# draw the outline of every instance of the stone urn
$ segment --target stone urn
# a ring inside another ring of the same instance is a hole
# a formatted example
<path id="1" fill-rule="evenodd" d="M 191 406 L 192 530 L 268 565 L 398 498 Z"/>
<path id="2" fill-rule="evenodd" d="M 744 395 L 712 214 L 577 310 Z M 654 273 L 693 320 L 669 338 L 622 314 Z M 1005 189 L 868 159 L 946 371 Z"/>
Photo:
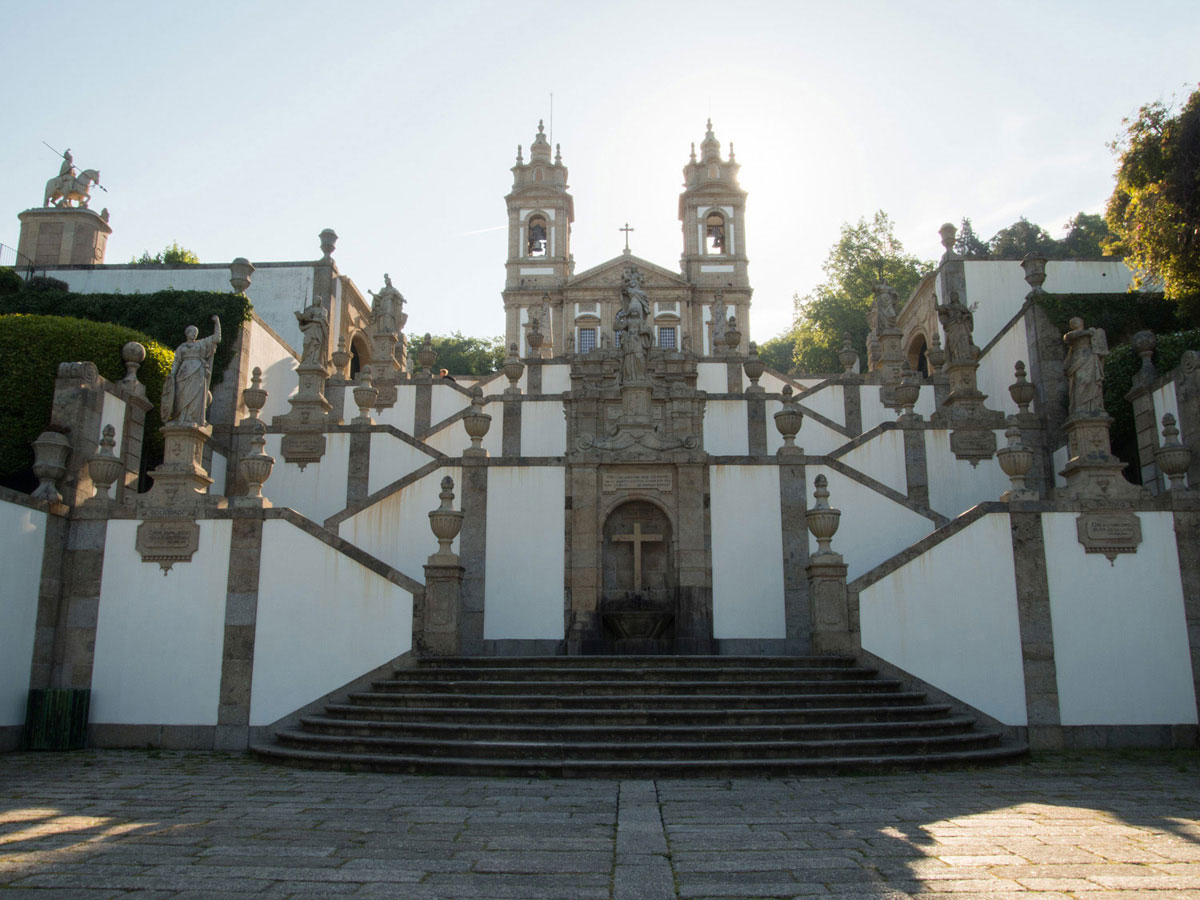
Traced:
<path id="1" fill-rule="evenodd" d="M 1135 386 L 1149 386 L 1154 380 L 1156 376 L 1156 371 L 1152 361 L 1152 356 L 1157 344 L 1157 338 L 1151 330 L 1143 330 L 1134 334 L 1129 342 L 1131 346 L 1141 359 L 1141 367 L 1134 377 L 1133 382 Z"/>
<path id="2" fill-rule="evenodd" d="M 440 545 L 435 556 L 443 560 L 457 559 L 451 549 L 452 542 L 461 530 L 464 512 L 452 509 L 454 481 L 449 475 L 441 480 L 440 504 L 439 508 L 428 513 L 431 528 Z"/>
<path id="3" fill-rule="evenodd" d="M 336 372 L 337 377 L 344 379 L 348 377 L 348 367 L 352 357 L 346 348 L 346 340 L 344 335 L 339 336 L 337 349 L 331 355 L 331 360 Z"/>
<path id="4" fill-rule="evenodd" d="M 850 337 L 848 335 L 844 337 L 841 349 L 838 353 L 839 362 L 843 368 L 843 374 L 854 374 L 854 370 L 859 360 L 857 352 L 853 349 Z"/>
<path id="5" fill-rule="evenodd" d="M 527 333 L 527 342 L 533 356 L 537 356 L 544 342 L 544 336 L 540 329 L 539 323 L 535 319 Z"/>
<path id="6" fill-rule="evenodd" d="M 785 385 L 782 391 L 782 398 L 783 408 L 775 412 L 773 417 L 777 429 L 784 440 L 784 446 L 780 451 L 796 451 L 795 438 L 802 424 L 803 414 L 792 398 L 793 392 L 790 385 Z"/>
<path id="7" fill-rule="evenodd" d="M 358 372 L 357 379 L 353 392 L 354 400 L 359 409 L 359 416 L 354 419 L 352 424 L 359 425 L 369 425 L 373 424 L 369 411 L 371 407 L 375 405 L 378 400 L 380 392 L 372 383 L 372 372 L 370 366 L 365 366 Z"/>
<path id="8" fill-rule="evenodd" d="M 1011 397 L 1018 406 L 1020 414 L 1025 415 L 1030 413 L 1030 405 L 1036 394 L 1036 389 L 1034 385 L 1028 382 L 1024 361 L 1017 361 L 1014 368 L 1014 383 L 1010 385 L 1008 389 Z"/>
<path id="9" fill-rule="evenodd" d="M 503 373 L 510 380 L 510 386 L 506 389 L 506 393 L 519 393 L 518 382 L 524 372 L 525 367 L 519 356 L 518 345 L 514 342 L 509 347 L 509 354 L 505 359 L 502 368 Z"/>
<path id="10" fill-rule="evenodd" d="M 930 346 L 926 353 L 926 357 L 930 366 L 931 374 L 935 375 L 941 372 L 946 360 L 946 352 L 943 348 L 941 342 L 940 335 L 935 332 Z"/>
<path id="11" fill-rule="evenodd" d="M 251 276 L 255 269 L 248 259 L 241 257 L 234 259 L 230 265 L 230 284 L 235 293 L 242 294 L 248 289 L 251 283 Z"/>
<path id="12" fill-rule="evenodd" d="M 146 348 L 141 343 L 134 341 L 129 341 L 122 348 L 122 358 L 126 369 L 126 373 L 122 380 L 127 384 L 133 384 L 137 382 L 137 372 L 146 357 Z"/>
<path id="13" fill-rule="evenodd" d="M 896 404 L 901 410 L 899 418 L 906 421 L 919 418 L 912 409 L 920 397 L 920 383 L 914 372 L 906 371 L 903 376 L 900 383 L 893 387 L 893 396 Z"/>
<path id="14" fill-rule="evenodd" d="M 40 483 L 31 496 L 37 498 L 61 503 L 62 497 L 57 486 L 58 481 L 65 475 L 67 459 L 71 451 L 71 443 L 67 435 L 58 431 L 48 430 L 43 432 L 32 442 L 35 456 L 33 471 Z"/>
<path id="15" fill-rule="evenodd" d="M 1007 446 L 996 451 L 997 460 L 1003 472 L 1010 478 L 1011 488 L 1001 496 L 1002 500 L 1021 499 L 1031 495 L 1026 486 L 1026 477 L 1033 466 L 1034 456 L 1033 452 L 1021 442 L 1021 431 L 1014 416 L 1009 416 L 1007 420 L 1008 427 L 1004 433 L 1008 441 Z"/>
<path id="16" fill-rule="evenodd" d="M 88 460 L 88 473 L 95 487 L 94 499 L 102 503 L 107 502 L 109 498 L 109 489 L 125 470 L 121 460 L 117 458 L 114 452 L 115 442 L 115 427 L 109 424 L 104 426 L 98 452 Z"/>
<path id="17" fill-rule="evenodd" d="M 322 262 L 330 262 L 335 249 L 338 236 L 332 228 L 326 228 L 320 232 L 319 236 L 320 245 L 323 255 Z"/>
<path id="18" fill-rule="evenodd" d="M 764 390 L 759 386 L 758 381 L 764 372 L 766 367 L 759 357 L 757 345 L 754 341 L 749 343 L 749 356 L 743 364 L 743 368 L 747 376 L 751 381 L 751 387 L 747 390 L 756 392 Z"/>
<path id="19" fill-rule="evenodd" d="M 248 417 L 252 420 L 257 420 L 261 410 L 265 404 L 269 392 L 261 387 L 262 379 L 261 367 L 254 367 L 251 374 L 251 386 L 243 389 L 242 395 L 243 403 L 246 408 Z"/>
<path id="20" fill-rule="evenodd" d="M 252 434 L 250 442 L 251 452 L 239 460 L 239 474 L 247 486 L 245 497 L 239 499 L 244 501 L 243 505 L 263 506 L 262 485 L 269 478 L 276 460 L 265 453 L 266 424 L 256 418 L 249 425 Z"/>
<path id="21" fill-rule="evenodd" d="M 432 347 L 432 341 L 431 334 L 426 333 L 423 338 L 420 346 L 415 355 L 419 369 L 432 373 L 433 368 L 437 358 L 437 353 Z"/>
<path id="22" fill-rule="evenodd" d="M 1156 462 L 1160 470 L 1169 480 L 1168 491 L 1186 490 L 1185 477 L 1190 465 L 1192 451 L 1179 441 L 1179 432 L 1174 415 L 1167 412 L 1162 419 L 1164 441 L 1155 453 Z"/>
<path id="23" fill-rule="evenodd" d="M 482 448 L 481 441 L 490 429 L 492 417 L 484 411 L 483 393 L 481 388 L 476 386 L 471 389 L 471 405 L 469 410 L 463 418 L 464 427 L 471 441 L 471 445 L 466 452 L 471 455 L 486 455 L 486 451 Z"/>
<path id="24" fill-rule="evenodd" d="M 727 350 L 731 353 L 736 352 L 741 343 L 742 335 L 738 329 L 735 321 L 731 321 L 726 332 L 725 339 Z"/>
<path id="25" fill-rule="evenodd" d="M 1025 273 L 1025 279 L 1033 291 L 1040 291 L 1046 278 L 1046 257 L 1030 251 L 1021 261 L 1021 265 Z"/>
<path id="26" fill-rule="evenodd" d="M 814 493 L 815 505 L 804 513 L 809 532 L 818 540 L 818 549 L 813 557 L 832 555 L 831 541 L 839 526 L 841 511 L 829 507 L 828 502 L 829 493 L 827 487 L 828 482 L 826 476 L 821 473 L 814 481 L 815 489 Z"/>

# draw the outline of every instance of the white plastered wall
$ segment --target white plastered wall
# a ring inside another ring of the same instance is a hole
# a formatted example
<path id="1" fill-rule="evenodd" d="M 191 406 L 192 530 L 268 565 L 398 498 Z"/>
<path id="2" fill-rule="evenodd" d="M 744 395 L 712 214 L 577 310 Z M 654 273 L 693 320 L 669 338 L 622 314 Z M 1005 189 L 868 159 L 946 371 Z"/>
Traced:
<path id="1" fill-rule="evenodd" d="M 745 402 L 734 400 L 707 400 L 703 424 L 704 432 L 704 447 L 707 452 L 714 455 L 744 456 L 749 453 L 748 427 L 746 406 Z"/>
<path id="2" fill-rule="evenodd" d="M 902 494 L 907 494 L 907 476 L 905 462 L 904 433 L 896 428 L 882 432 L 869 441 L 840 456 L 841 462 L 890 487 Z"/>
<path id="3" fill-rule="evenodd" d="M 123 399 L 107 391 L 103 392 L 103 402 L 101 416 L 101 434 L 105 425 L 113 425 L 115 432 L 114 441 L 115 445 L 113 451 L 115 455 L 120 456 L 123 437 L 126 408 L 127 404 Z"/>
<path id="4" fill-rule="evenodd" d="M 223 495 L 225 490 L 228 461 L 226 455 L 214 450 L 211 454 L 211 460 L 207 471 L 213 482 L 210 488 L 210 494 Z"/>
<path id="5" fill-rule="evenodd" d="M 713 615 L 714 638 L 759 638 L 776 639 L 786 637 L 779 473 L 778 466 L 734 466 L 719 465 L 710 467 L 712 543 Z"/>
<path id="6" fill-rule="evenodd" d="M 1161 445 L 1161 425 L 1163 416 L 1168 413 L 1174 416 L 1178 426 L 1179 418 L 1178 404 L 1175 383 L 1173 380 L 1165 383 L 1151 394 L 1154 406 L 1155 426 L 1159 436 L 1159 442 Z"/>
<path id="7" fill-rule="evenodd" d="M 967 261 L 964 266 L 967 295 L 963 300 L 972 309 L 974 322 L 972 340 L 979 347 L 985 347 L 1020 310 L 1030 289 L 1019 261 L 987 261 Z M 1065 291 L 1069 288 L 1052 287 L 1049 276 L 1045 287 L 1046 291 Z M 939 284 L 939 302 L 946 302 L 945 290 Z"/>
<path id="8" fill-rule="evenodd" d="M 33 653 L 46 526 L 46 513 L 0 500 L 0 570 L 3 574 L 4 589 L 0 594 L 0 726 L 24 724 Z"/>
<path id="9" fill-rule="evenodd" d="M 158 563 L 143 562 L 135 547 L 137 520 L 110 520 L 107 531 L 95 642 L 90 721 L 109 724 L 215 725 L 217 720 L 224 635 L 228 562 L 232 531 L 231 520 L 201 520 L 199 545 L 190 562 L 175 563 L 164 575 Z"/>
<path id="10" fill-rule="evenodd" d="M 1197 712 L 1172 514 L 1168 512 L 1139 512 L 1143 540 L 1135 554 L 1119 554 L 1112 565 L 1102 554 L 1087 554 L 1077 540 L 1076 513 L 1049 513 L 1042 516 L 1061 719 L 1062 725 L 1196 724 Z"/>
<path id="11" fill-rule="evenodd" d="M 724 394 L 728 392 L 728 386 L 727 367 L 725 363 L 712 363 L 702 362 L 697 364 L 697 389 L 712 393 Z"/>
<path id="12" fill-rule="evenodd" d="M 863 648 L 1011 726 L 1027 725 L 1022 655 L 1009 521 L 1007 514 L 986 515 L 859 593 L 861 631 Z"/>
<path id="13" fill-rule="evenodd" d="M 256 366 L 262 372 L 262 386 L 269 394 L 259 417 L 270 423 L 275 416 L 288 413 L 291 409 L 288 399 L 298 389 L 297 362 L 287 346 L 255 320 L 244 323 L 249 339 L 249 366 L 251 373 Z M 239 390 L 250 386 L 249 382 L 239 386 Z"/>
<path id="14" fill-rule="evenodd" d="M 521 455 L 526 456 L 562 456 L 566 451 L 566 420 L 563 413 L 564 406 L 562 401 L 548 401 L 546 402 L 526 402 L 521 405 Z"/>
<path id="15" fill-rule="evenodd" d="M 349 433 L 326 433 L 326 452 L 318 462 L 307 464 L 303 470 L 296 464 L 285 463 L 281 448 L 282 434 L 267 434 L 266 452 L 277 459 L 272 473 L 263 486 L 263 493 L 274 506 L 287 506 L 319 524 L 331 515 L 345 508 L 348 470 Z"/>
<path id="16" fill-rule="evenodd" d="M 1000 495 L 1011 487 L 1011 481 L 1000 468 L 995 456 L 981 461 L 973 468 L 970 462 L 956 458 L 950 447 L 950 432 L 946 430 L 928 430 L 924 432 L 926 449 L 930 508 L 951 519 L 981 502 L 999 499 Z M 1007 441 L 1002 430 L 996 432 L 998 448 L 1006 446 Z"/>
<path id="17" fill-rule="evenodd" d="M 288 522 L 278 519 L 265 521 L 263 527 L 250 716 L 251 726 L 267 725 L 411 649 L 412 594 Z"/>
<path id="18" fill-rule="evenodd" d="M 415 429 L 415 386 L 409 385 L 397 385 L 397 398 L 395 404 L 382 410 L 372 410 L 371 415 L 376 424 L 392 426 L 412 436 Z M 348 408 L 358 410 L 353 404 Z"/>
<path id="19" fill-rule="evenodd" d="M 433 384 L 431 394 L 431 424 L 436 424 L 445 420 L 470 404 L 470 398 L 454 388 L 443 384 Z"/>
<path id="20" fill-rule="evenodd" d="M 806 471 L 808 504 L 812 506 L 815 477 L 824 473 L 828 480 L 829 506 L 842 510 L 839 530 L 833 539 L 832 548 L 843 555 L 848 566 L 848 578 L 853 580 L 927 535 L 935 528 L 932 521 L 837 471 L 823 466 L 807 466 Z M 809 535 L 809 553 L 815 552 L 817 544 Z"/>
<path id="21" fill-rule="evenodd" d="M 885 406 L 880 401 L 880 386 L 864 384 L 860 386 L 860 403 L 861 425 L 863 432 L 867 431 L 885 422 L 895 421 L 897 417 L 896 411 Z"/>
<path id="22" fill-rule="evenodd" d="M 560 639 L 564 638 L 565 513 L 565 470 L 557 466 L 515 467 L 492 467 L 488 473 L 486 529 L 484 639 Z"/>
<path id="23" fill-rule="evenodd" d="M 374 432 L 370 437 L 368 493 L 372 493 L 405 476 L 411 472 L 433 461 L 433 457 L 391 434 L 384 432 Z"/>
<path id="24" fill-rule="evenodd" d="M 452 457 L 459 457 L 465 449 L 471 446 L 471 441 L 465 430 L 465 426 L 460 419 L 424 437 L 424 442 L 430 447 Z M 480 443 L 490 456 L 501 456 L 503 444 L 503 433 L 504 407 L 502 402 L 491 402 L 484 405 L 484 412 L 493 417 L 488 431 Z"/>
<path id="25" fill-rule="evenodd" d="M 563 393 L 571 390 L 570 365 L 547 365 L 542 367 L 542 393 L 549 394 Z"/>
<path id="26" fill-rule="evenodd" d="M 419 581 L 424 581 L 423 567 L 428 557 L 438 549 L 438 543 L 429 526 L 428 513 L 440 506 L 440 481 L 447 476 L 453 478 L 455 495 L 454 507 L 461 510 L 461 470 L 452 466 L 436 470 L 341 522 L 337 528 L 340 536 L 401 572 Z M 451 544 L 457 553 L 459 538 Z"/>
<path id="27" fill-rule="evenodd" d="M 1054 293 L 1125 293 L 1132 282 L 1133 271 L 1120 259 L 1101 260 L 1051 260 L 1047 262 L 1044 290 Z"/>
<path id="28" fill-rule="evenodd" d="M 1015 382 L 1014 372 L 1016 362 L 1023 361 L 1028 368 L 1028 349 L 1026 325 L 1024 317 L 1015 322 L 989 351 L 980 358 L 977 379 L 978 388 L 988 397 L 986 403 L 989 408 L 1003 411 L 1007 415 L 1017 413 L 1018 407 L 1009 394 L 1008 387 Z"/>
<path id="29" fill-rule="evenodd" d="M 841 425 L 845 426 L 845 411 L 843 387 L 838 384 L 827 384 L 819 390 L 811 394 L 805 395 L 799 402 L 804 406 Z"/>
<path id="30" fill-rule="evenodd" d="M 795 439 L 795 445 L 804 450 L 807 455 L 822 455 L 827 454 L 846 444 L 851 439 L 809 416 L 805 415 Z M 770 400 L 766 404 L 766 421 L 767 453 L 774 454 L 785 442 L 775 425 L 774 414 L 782 409 L 782 401 Z M 743 411 L 741 416 L 745 416 L 745 405 L 740 402 L 736 403 Z M 800 405 L 803 412 L 805 407 L 802 401 Z"/>

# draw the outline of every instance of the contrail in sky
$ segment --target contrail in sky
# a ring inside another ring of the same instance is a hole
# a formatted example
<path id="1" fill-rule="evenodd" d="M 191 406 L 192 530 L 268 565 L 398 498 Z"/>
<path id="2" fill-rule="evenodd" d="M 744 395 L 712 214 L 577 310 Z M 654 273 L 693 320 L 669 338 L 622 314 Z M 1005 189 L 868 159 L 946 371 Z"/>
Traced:
<path id="1" fill-rule="evenodd" d="M 502 225 L 494 226 L 469 231 L 458 234 L 457 237 L 468 236 L 501 230 L 508 227 L 506 223 Z"/>

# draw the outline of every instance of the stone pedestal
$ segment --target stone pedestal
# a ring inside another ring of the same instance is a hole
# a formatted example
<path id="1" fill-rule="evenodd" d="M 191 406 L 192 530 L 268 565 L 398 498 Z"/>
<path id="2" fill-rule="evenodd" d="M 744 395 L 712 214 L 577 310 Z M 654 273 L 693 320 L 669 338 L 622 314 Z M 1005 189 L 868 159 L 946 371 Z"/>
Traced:
<path id="1" fill-rule="evenodd" d="M 973 466 L 982 460 L 991 458 L 998 448 L 994 429 L 1004 425 L 1003 413 L 985 408 L 984 402 L 988 397 L 977 389 L 977 362 L 972 360 L 947 363 L 944 369 L 949 385 L 949 392 L 943 401 L 938 415 L 934 417 L 934 422 L 952 429 L 950 444 L 956 458 L 968 460 Z"/>
<path id="2" fill-rule="evenodd" d="M 95 265 L 104 263 L 107 239 L 113 230 L 100 214 L 85 208 L 42 208 L 26 210 L 18 215 L 21 225 L 18 247 L 18 265 L 52 266 L 63 265 Z"/>
<path id="3" fill-rule="evenodd" d="M 465 569 L 457 563 L 457 557 L 453 555 L 454 563 L 433 562 L 439 555 L 435 553 L 424 567 L 426 586 L 422 613 L 419 622 L 415 623 L 414 645 L 419 656 L 458 656 L 461 651 L 459 616 L 462 583 Z"/>
<path id="4" fill-rule="evenodd" d="M 203 467 L 202 461 L 205 442 L 211 435 L 211 426 L 198 426 L 191 424 L 166 424 L 161 429 L 164 436 L 164 462 L 150 473 L 153 483 L 151 489 L 138 497 L 137 506 L 139 514 L 145 517 L 162 515 L 196 516 L 204 506 L 220 507 L 225 505 L 225 498 L 207 494 L 213 482 Z"/>
<path id="5" fill-rule="evenodd" d="M 895 388 L 902 381 L 904 358 L 901 348 L 902 332 L 897 329 L 887 329 L 878 333 L 877 337 L 879 356 L 876 372 L 882 385 L 880 400 L 886 407 L 896 407 Z"/>
<path id="6" fill-rule="evenodd" d="M 274 424 L 282 427 L 284 434 L 281 444 L 281 451 L 286 462 L 298 464 L 303 469 L 308 463 L 318 462 L 325 453 L 326 445 L 324 430 L 328 424 L 337 424 L 330 416 L 331 405 L 323 393 L 328 371 L 322 364 L 302 363 L 297 370 L 299 377 L 299 390 L 289 401 L 292 408 L 290 412 L 275 418 Z"/>
<path id="7" fill-rule="evenodd" d="M 852 654 L 859 650 L 850 629 L 848 596 L 846 582 L 848 568 L 839 553 L 814 553 L 806 569 L 809 584 L 811 640 L 812 652 L 819 654 Z"/>
<path id="8" fill-rule="evenodd" d="M 1130 498 L 1140 495 L 1140 490 L 1126 481 L 1122 473 L 1127 464 L 1111 454 L 1109 430 L 1112 419 L 1102 412 L 1098 414 L 1069 417 L 1064 425 L 1068 441 L 1068 461 L 1061 473 L 1067 484 L 1058 490 L 1059 495 L 1081 499 Z"/>
<path id="9" fill-rule="evenodd" d="M 373 385 L 379 392 L 373 404 L 377 410 L 393 407 L 397 398 L 397 383 L 405 377 L 400 363 L 397 359 L 397 349 L 401 347 L 401 339 L 395 334 L 385 333 L 371 335 L 372 347 L 371 372 Z"/>

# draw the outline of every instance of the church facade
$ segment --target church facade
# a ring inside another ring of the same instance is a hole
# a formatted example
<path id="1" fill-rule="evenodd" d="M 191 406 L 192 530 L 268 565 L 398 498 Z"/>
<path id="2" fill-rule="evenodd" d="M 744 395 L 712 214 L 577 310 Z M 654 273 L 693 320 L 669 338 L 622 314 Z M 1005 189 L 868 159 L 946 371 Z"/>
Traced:
<path id="1" fill-rule="evenodd" d="M 851 655 L 966 706 L 1036 746 L 1195 745 L 1200 658 L 1200 503 L 1187 485 L 1200 449 L 1200 364 L 1159 375 L 1148 360 L 1131 399 L 1139 422 L 1142 486 L 1128 485 L 1108 447 L 1108 414 L 1094 399 L 1106 350 L 1103 335 L 1081 323 L 1063 336 L 1034 302 L 1043 285 L 1060 293 L 1129 284 L 1121 263 L 964 261 L 950 252 L 903 308 L 879 285 L 868 360 L 846 351 L 841 372 L 790 375 L 765 369 L 751 343 L 744 193 L 710 126 L 686 170 L 679 208 L 684 247 L 679 272 L 626 254 L 576 274 L 569 241 L 574 211 L 562 158 L 541 132 L 513 168 L 503 299 L 508 356 L 501 372 L 473 381 L 440 379 L 433 348 L 404 334 L 404 299 L 389 281 L 369 302 L 337 268 L 332 231 L 326 230 L 319 261 L 174 271 L 178 288 L 227 278 L 255 302 L 255 319 L 220 335 L 237 349 L 206 413 L 167 421 L 167 455 L 148 493 L 136 493 L 135 456 L 149 399 L 135 376 L 110 384 L 85 360 L 59 366 L 53 424 L 71 431 L 39 448 L 41 487 L 35 496 L 0 493 L 4 572 L 12 574 L 0 638 L 0 736 L 19 744 L 30 689 L 90 690 L 90 737 L 96 745 L 243 748 L 277 723 L 408 658 L 620 654 Z M 47 272 L 75 286 L 128 284 L 127 267 L 49 264 Z M 304 314 L 271 319 L 276 302 Z M 69 206 L 55 215 L 96 216 Z"/>

